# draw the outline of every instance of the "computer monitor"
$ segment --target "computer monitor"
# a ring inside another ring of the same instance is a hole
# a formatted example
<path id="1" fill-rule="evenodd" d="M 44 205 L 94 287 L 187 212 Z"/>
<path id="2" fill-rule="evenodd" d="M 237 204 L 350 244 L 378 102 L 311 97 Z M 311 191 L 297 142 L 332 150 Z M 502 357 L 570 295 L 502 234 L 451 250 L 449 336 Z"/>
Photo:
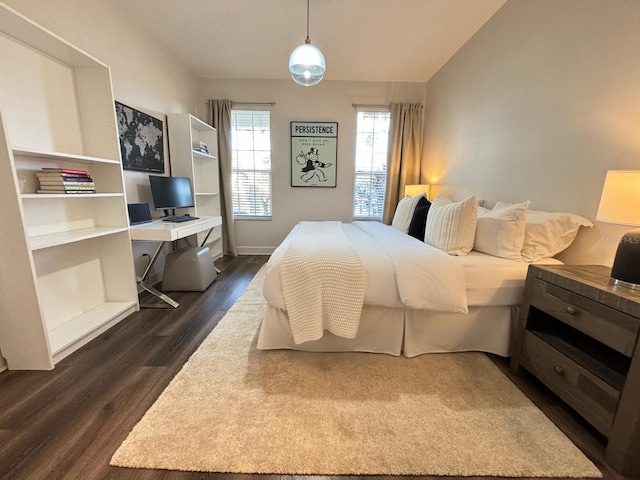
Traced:
<path id="1" fill-rule="evenodd" d="M 164 210 L 165 216 L 169 216 L 169 210 L 194 207 L 194 199 L 190 179 L 187 177 L 170 177 L 149 175 L 149 178 L 153 202 L 156 210 Z"/>

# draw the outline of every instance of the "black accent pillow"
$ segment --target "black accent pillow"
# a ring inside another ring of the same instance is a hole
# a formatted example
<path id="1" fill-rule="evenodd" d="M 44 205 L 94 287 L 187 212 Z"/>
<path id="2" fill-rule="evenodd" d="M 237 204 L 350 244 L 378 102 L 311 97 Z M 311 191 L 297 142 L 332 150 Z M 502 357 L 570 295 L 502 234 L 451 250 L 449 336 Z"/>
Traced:
<path id="1" fill-rule="evenodd" d="M 415 208 L 409 227 L 408 234 L 422 241 L 424 241 L 426 223 L 428 213 L 431 203 L 424 195 L 418 202 Z"/>

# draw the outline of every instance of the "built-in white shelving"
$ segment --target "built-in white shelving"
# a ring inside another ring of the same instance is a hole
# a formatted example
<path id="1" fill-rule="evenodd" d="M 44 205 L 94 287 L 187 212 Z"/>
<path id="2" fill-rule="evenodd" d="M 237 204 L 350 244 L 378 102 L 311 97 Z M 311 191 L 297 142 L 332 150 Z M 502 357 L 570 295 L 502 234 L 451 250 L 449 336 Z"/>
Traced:
<path id="1" fill-rule="evenodd" d="M 108 67 L 0 2 L 0 53 L 4 59 L 0 75 L 0 199 L 3 206 L 3 227 L 0 231 L 0 247 L 6 253 L 0 273 L 0 351 L 10 369 L 50 369 L 60 360 L 133 312 L 139 309 L 110 74 Z M 38 172 L 45 167 L 87 170 L 95 183 L 96 193 L 68 194 L 39 194 Z"/>
<path id="2" fill-rule="evenodd" d="M 167 117 L 171 167 L 172 176 L 181 176 L 190 178 L 194 192 L 194 200 L 195 206 L 190 212 L 197 216 L 221 216 L 217 134 L 216 129 L 191 114 L 185 113 L 169 113 Z M 206 239 L 206 244 L 209 248 L 214 259 L 222 256 L 222 225 L 213 229 Z M 208 147 L 208 154 L 197 150 L 193 149 L 194 142 L 203 142 Z M 206 234 L 198 234 L 198 241 L 199 245 L 204 241 Z"/>

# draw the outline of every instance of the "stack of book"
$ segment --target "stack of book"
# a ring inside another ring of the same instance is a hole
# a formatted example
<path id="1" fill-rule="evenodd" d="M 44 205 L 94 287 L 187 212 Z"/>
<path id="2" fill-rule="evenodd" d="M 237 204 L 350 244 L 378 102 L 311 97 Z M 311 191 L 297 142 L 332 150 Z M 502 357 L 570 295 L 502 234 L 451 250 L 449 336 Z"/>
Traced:
<path id="1" fill-rule="evenodd" d="M 192 147 L 194 151 L 197 151 L 202 153 L 209 154 L 208 147 L 206 143 L 198 141 L 193 141 L 192 143 Z"/>
<path id="2" fill-rule="evenodd" d="M 36 175 L 40 186 L 36 193 L 42 193 L 49 194 L 53 193 L 68 194 L 87 194 L 96 193 L 94 182 L 86 170 L 59 168 L 42 168 Z"/>

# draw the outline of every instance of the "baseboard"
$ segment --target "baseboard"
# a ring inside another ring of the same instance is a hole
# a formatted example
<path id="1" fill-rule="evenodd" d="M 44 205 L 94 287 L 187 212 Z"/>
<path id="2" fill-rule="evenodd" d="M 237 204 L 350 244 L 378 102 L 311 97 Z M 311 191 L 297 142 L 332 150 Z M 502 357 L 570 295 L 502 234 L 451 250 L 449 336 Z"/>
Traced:
<path id="1" fill-rule="evenodd" d="M 269 247 L 247 246 L 238 246 L 238 255 L 271 255 L 274 251 L 276 247 Z"/>

